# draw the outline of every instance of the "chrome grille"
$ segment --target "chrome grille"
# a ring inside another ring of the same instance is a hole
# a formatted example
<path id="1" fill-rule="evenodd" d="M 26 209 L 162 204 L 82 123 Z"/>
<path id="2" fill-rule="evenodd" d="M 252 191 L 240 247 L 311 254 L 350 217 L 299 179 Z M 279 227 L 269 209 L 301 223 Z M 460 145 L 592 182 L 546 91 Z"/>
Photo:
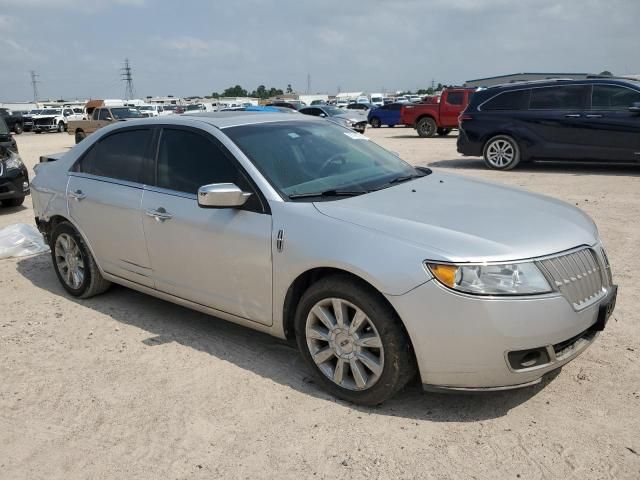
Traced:
<path id="1" fill-rule="evenodd" d="M 606 274 L 602 270 L 607 268 L 601 263 L 592 249 L 585 248 L 564 255 L 543 259 L 536 262 L 553 287 L 563 294 L 576 310 L 584 308 L 602 297 L 606 294 L 605 288 Z"/>

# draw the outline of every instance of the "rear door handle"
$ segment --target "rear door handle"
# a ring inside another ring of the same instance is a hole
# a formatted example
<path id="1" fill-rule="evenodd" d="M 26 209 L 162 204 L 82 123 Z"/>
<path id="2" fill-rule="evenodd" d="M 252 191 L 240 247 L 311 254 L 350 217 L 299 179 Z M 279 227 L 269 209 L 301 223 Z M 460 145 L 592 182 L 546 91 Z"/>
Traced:
<path id="1" fill-rule="evenodd" d="M 588 114 L 587 113 L 586 118 L 601 118 L 604 116 L 601 114 Z"/>
<path id="2" fill-rule="evenodd" d="M 80 201 L 85 198 L 86 198 L 86 194 L 84 194 L 81 190 L 77 190 L 69 193 L 68 196 L 76 200 L 76 201 Z"/>
<path id="3" fill-rule="evenodd" d="M 566 118 L 579 118 L 582 116 L 579 114 L 567 114 L 563 116 Z"/>
<path id="4" fill-rule="evenodd" d="M 146 210 L 146 215 L 155 218 L 155 220 L 159 222 L 163 222 L 172 218 L 174 216 L 173 215 L 167 212 L 163 207 L 159 207 L 159 208 L 155 210 L 151 209 L 150 210 Z"/>

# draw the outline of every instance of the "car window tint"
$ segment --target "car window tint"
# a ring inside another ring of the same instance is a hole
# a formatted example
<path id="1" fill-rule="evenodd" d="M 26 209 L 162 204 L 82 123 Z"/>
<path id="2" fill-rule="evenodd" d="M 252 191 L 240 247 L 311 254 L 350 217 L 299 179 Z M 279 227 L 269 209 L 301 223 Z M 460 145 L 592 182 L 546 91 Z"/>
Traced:
<path id="1" fill-rule="evenodd" d="M 107 120 L 109 117 L 110 119 L 110 113 L 108 109 L 101 109 L 100 112 L 99 116 L 99 120 Z"/>
<path id="2" fill-rule="evenodd" d="M 523 110 L 528 108 L 529 100 L 530 90 L 515 90 L 501 93 L 491 99 L 482 106 L 481 109 L 486 111 L 501 110 Z"/>
<path id="3" fill-rule="evenodd" d="M 78 171 L 85 173 L 105 177 L 139 183 L 149 183 L 152 172 L 147 155 L 148 146 L 151 139 L 151 131 L 146 129 L 129 130 L 112 134 L 103 139 L 98 141 L 80 161 Z"/>
<path id="4" fill-rule="evenodd" d="M 94 120 L 98 120 L 100 112 L 100 109 L 95 109 L 92 114 L 92 119 Z"/>
<path id="5" fill-rule="evenodd" d="M 446 104 L 447 103 L 451 105 L 462 105 L 463 103 L 464 97 L 464 93 L 462 92 L 449 92 L 447 96 Z"/>
<path id="6" fill-rule="evenodd" d="M 402 106 L 402 104 L 392 104 L 388 106 L 389 109 L 395 111 L 401 110 Z"/>
<path id="7" fill-rule="evenodd" d="M 214 183 L 234 183 L 244 189 L 246 185 L 242 176 L 238 169 L 219 147 L 210 140 L 202 135 L 190 131 L 173 129 L 164 129 L 162 133 L 158 152 L 157 169 L 157 186 L 182 192 L 196 194 L 201 186 Z"/>
<path id="8" fill-rule="evenodd" d="M 532 89 L 530 104 L 530 109 L 556 109 L 560 110 L 575 109 L 584 109 L 586 102 L 586 95 L 587 87 L 580 85 L 566 85 L 564 86 L 536 88 Z"/>
<path id="9" fill-rule="evenodd" d="M 640 92 L 624 87 L 612 85 L 593 85 L 592 102 L 592 109 L 609 110 L 626 110 L 636 102 L 640 102 Z"/>

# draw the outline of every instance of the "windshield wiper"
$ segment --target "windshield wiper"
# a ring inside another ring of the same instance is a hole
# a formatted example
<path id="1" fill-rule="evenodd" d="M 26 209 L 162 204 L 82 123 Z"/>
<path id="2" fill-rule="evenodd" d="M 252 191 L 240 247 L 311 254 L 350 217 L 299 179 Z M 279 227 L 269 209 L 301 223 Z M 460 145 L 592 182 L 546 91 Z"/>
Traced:
<path id="1" fill-rule="evenodd" d="M 294 194 L 288 195 L 289 199 L 297 199 L 319 197 L 319 198 L 326 197 L 342 197 L 355 196 L 367 193 L 369 193 L 365 190 L 354 191 L 348 190 L 340 190 L 332 189 L 321 192 L 317 192 Z"/>
<path id="2" fill-rule="evenodd" d="M 431 169 L 423 168 L 416 168 L 421 173 L 416 173 L 397 177 L 385 183 L 376 189 L 374 190 L 379 190 L 401 183 L 418 178 L 424 177 L 432 173 Z"/>

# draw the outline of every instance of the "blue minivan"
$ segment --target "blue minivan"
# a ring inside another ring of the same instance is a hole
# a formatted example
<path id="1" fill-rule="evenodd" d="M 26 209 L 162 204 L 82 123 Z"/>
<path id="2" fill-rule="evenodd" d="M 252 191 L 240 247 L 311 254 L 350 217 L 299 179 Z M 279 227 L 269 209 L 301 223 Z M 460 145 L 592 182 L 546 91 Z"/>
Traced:
<path id="1" fill-rule="evenodd" d="M 391 127 L 402 123 L 401 122 L 400 116 L 402 104 L 400 103 L 391 103 L 370 110 L 368 114 L 368 123 L 374 128 L 378 128 L 384 125 Z"/>

